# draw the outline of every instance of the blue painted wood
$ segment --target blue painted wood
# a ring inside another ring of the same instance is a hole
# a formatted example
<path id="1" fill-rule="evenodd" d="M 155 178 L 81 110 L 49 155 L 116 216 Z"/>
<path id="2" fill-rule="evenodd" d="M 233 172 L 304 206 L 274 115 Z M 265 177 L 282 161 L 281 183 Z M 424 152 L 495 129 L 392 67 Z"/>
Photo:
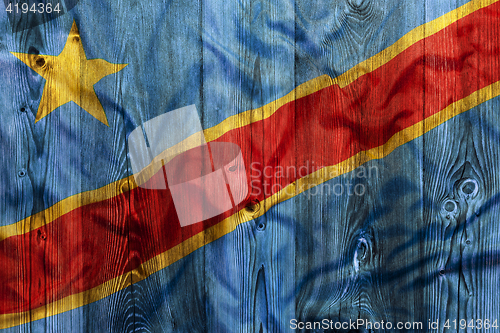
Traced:
<path id="1" fill-rule="evenodd" d="M 499 277 L 498 221 L 499 155 L 498 109 L 500 102 L 497 98 L 453 119 L 393 152 L 385 159 L 368 163 L 377 173 L 368 177 L 358 177 L 359 170 L 326 183 L 346 188 L 359 183 L 367 190 L 363 195 L 312 195 L 313 190 L 272 208 L 265 216 L 239 226 L 236 230 L 144 280 L 96 303 L 4 331 L 16 332 L 291 332 L 290 320 L 355 320 L 424 322 L 451 319 L 499 319 Z M 257 107 L 282 96 L 297 85 L 322 74 L 337 75 L 388 46 L 411 29 L 461 5 L 464 1 L 395 1 L 341 0 L 334 2 L 259 2 L 207 1 L 192 3 L 161 2 L 146 4 L 125 1 L 113 2 L 80 1 L 71 13 L 47 24 L 13 34 L 2 29 L 2 89 L 1 93 L 2 117 L 0 134 L 5 154 L 0 157 L 2 169 L 10 171 L 0 175 L 1 185 L 12 190 L 2 201 L 2 223 L 11 224 L 68 196 L 124 177 L 131 172 L 126 155 L 126 135 L 137 126 L 160 113 L 195 102 L 205 128 L 215 125 L 232 114 Z M 88 54 L 98 58 L 101 50 L 118 62 L 133 62 L 119 90 L 102 97 L 113 129 L 109 136 L 87 122 L 87 115 L 75 106 L 65 106 L 44 123 L 33 124 L 43 80 L 10 58 L 7 51 L 29 49 L 54 54 L 63 44 L 74 17 L 79 22 Z M 26 166 L 29 176 L 19 181 L 15 172 Z M 79 146 L 106 149 L 101 157 Z M 59 168 L 62 162 L 76 166 L 72 169 Z M 477 184 L 478 194 L 469 193 L 472 184 Z"/>

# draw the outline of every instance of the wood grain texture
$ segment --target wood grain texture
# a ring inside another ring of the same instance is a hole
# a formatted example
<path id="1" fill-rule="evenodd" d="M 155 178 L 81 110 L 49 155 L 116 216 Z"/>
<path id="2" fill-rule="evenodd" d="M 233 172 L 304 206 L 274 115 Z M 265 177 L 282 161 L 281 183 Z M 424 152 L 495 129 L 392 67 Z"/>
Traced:
<path id="1" fill-rule="evenodd" d="M 451 319 L 500 319 L 499 222 L 498 200 L 500 155 L 498 97 L 443 124 L 423 136 L 395 150 L 389 157 L 365 165 L 366 177 L 360 177 L 358 169 L 270 209 L 264 216 L 238 226 L 234 232 L 209 244 L 142 281 L 97 302 L 4 331 L 19 332 L 290 332 L 290 321 L 353 320 L 424 322 Z M 116 49 L 108 50 L 117 62 L 125 62 L 126 55 L 138 53 L 143 45 L 119 33 L 133 23 L 136 35 L 154 38 L 159 42 L 136 57 L 145 65 L 125 78 L 134 82 L 134 94 L 124 96 L 125 84 L 116 76 L 103 84 L 118 87 L 101 99 L 112 126 L 108 144 L 99 146 L 102 129 L 93 128 L 87 114 L 74 104 L 69 104 L 49 122 L 33 124 L 43 85 L 42 79 L 20 63 L 6 67 L 3 85 L 16 85 L 16 92 L 2 90 L 1 147 L 10 154 L 1 155 L 2 165 L 10 165 L 9 175 L 0 174 L 0 180 L 11 196 L 2 198 L 2 207 L 15 206 L 0 213 L 4 221 L 18 221 L 74 193 L 78 193 L 127 176 L 131 169 L 127 162 L 127 132 L 149 119 L 179 103 L 196 104 L 205 128 L 238 111 L 258 108 L 307 80 L 326 73 L 334 77 L 386 47 L 413 27 L 436 17 L 431 0 L 416 3 L 368 0 L 340 0 L 333 2 L 242 2 L 234 12 L 225 11 L 226 1 L 207 9 L 203 1 L 186 3 L 163 2 L 157 7 L 124 0 L 111 5 L 113 31 L 91 44 L 89 55 L 102 48 L 112 49 L 105 38 L 113 38 Z M 13 40 L 0 39 L 0 48 L 55 54 L 73 22 L 68 16 L 55 23 L 13 33 Z M 178 40 L 168 33 L 178 18 L 166 17 L 165 8 L 173 12 L 180 6 L 189 6 L 194 27 L 187 24 Z M 137 237 L 133 221 L 123 221 L 123 213 L 112 209 L 104 222 L 115 232 Z M 252 39 L 252 48 L 236 45 L 229 50 L 213 37 L 225 29 L 236 29 L 241 40 Z M 188 55 L 202 64 L 186 70 L 182 38 L 194 38 Z M 215 15 L 235 15 L 234 25 L 211 30 Z M 331 137 L 317 143 L 300 134 L 298 139 L 327 152 L 336 143 Z M 110 251 L 109 256 L 124 256 L 140 262 L 140 250 L 128 247 L 126 252 Z M 340 195 L 313 195 L 328 185 L 328 191 L 338 185 L 345 191 Z M 99 11 L 99 5 L 83 1 L 81 5 L 92 13 Z M 28 276 L 30 284 L 45 284 L 44 276 Z M 226 73 L 240 68 L 238 83 L 233 82 Z M 257 133 L 269 137 L 268 146 L 281 145 L 271 133 Z M 109 158 L 92 164 L 94 150 Z M 74 169 L 61 168 L 60 156 L 67 158 Z M 73 264 L 83 271 L 86 265 L 76 255 Z M 48 247 L 45 254 L 57 262 L 57 254 Z M 362 185 L 363 195 L 352 194 L 355 185 Z M 441 330 L 437 332 L 480 332 L 484 330 Z M 266 25 L 274 26 L 273 32 L 259 32 Z M 37 234 L 41 243 L 50 235 L 42 232 Z M 152 102 L 153 95 L 166 96 L 159 102 Z M 283 51 L 283 45 L 292 45 L 293 53 Z M 121 108 L 123 99 L 128 99 L 129 110 Z M 213 66 L 214 53 L 223 66 Z M 451 1 L 449 11 L 463 3 Z M 186 94 L 191 84 L 200 89 Z M 151 201 L 150 206 L 161 207 L 164 203 Z M 117 244 L 105 244 L 109 249 L 120 248 Z M 287 72 L 278 64 L 289 63 Z M 215 85 L 214 76 L 225 78 Z M 26 257 L 25 265 L 38 258 Z M 358 119 L 361 123 L 366 115 L 360 112 Z M 69 138 L 73 145 L 60 145 Z M 321 329 L 301 332 L 328 332 Z M 419 332 L 409 328 L 400 332 Z M 98 172 L 99 182 L 91 177 Z M 183 83 L 171 83 L 178 77 Z M 91 38 L 90 30 L 82 37 Z M 129 205 L 136 204 L 126 196 Z M 23 169 L 28 175 L 19 177 Z"/>

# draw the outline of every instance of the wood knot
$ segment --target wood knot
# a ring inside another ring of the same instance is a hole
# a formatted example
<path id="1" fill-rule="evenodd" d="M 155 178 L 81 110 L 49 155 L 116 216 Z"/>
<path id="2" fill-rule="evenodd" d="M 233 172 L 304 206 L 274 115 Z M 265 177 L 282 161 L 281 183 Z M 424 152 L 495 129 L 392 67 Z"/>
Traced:
<path id="1" fill-rule="evenodd" d="M 260 207 L 260 203 L 258 199 L 253 199 L 246 205 L 245 209 L 250 213 L 255 214 L 258 210 L 259 212 Z"/>
<path id="2" fill-rule="evenodd" d="M 444 202 L 443 207 L 444 210 L 449 213 L 453 213 L 458 209 L 458 205 L 457 204 L 454 200 L 449 199 Z"/>
<path id="3" fill-rule="evenodd" d="M 266 228 L 266 223 L 263 221 L 259 221 L 257 224 L 257 228 L 255 228 L 259 231 L 264 231 Z"/>
<path id="4" fill-rule="evenodd" d="M 459 204 L 455 200 L 448 198 L 443 201 L 441 208 L 441 215 L 448 220 L 455 220 L 459 214 L 460 213 L 460 209 Z"/>
<path id="5" fill-rule="evenodd" d="M 356 248 L 354 255 L 354 267 L 356 272 L 359 271 L 360 265 L 362 265 L 367 261 L 371 254 L 370 252 L 371 252 L 370 246 L 366 238 L 361 236 L 358 240 Z"/>
<path id="6" fill-rule="evenodd" d="M 130 189 L 130 187 L 128 181 L 124 182 L 123 182 L 120 187 L 120 193 L 125 193 L 129 191 Z"/>
<path id="7" fill-rule="evenodd" d="M 364 0 L 350 0 L 348 1 L 351 6 L 354 7 L 360 7 L 362 5 L 363 1 Z"/>
<path id="8" fill-rule="evenodd" d="M 44 58 L 45 57 L 39 56 L 35 58 L 35 62 L 37 66 L 41 68 L 45 66 L 46 62 Z"/>
<path id="9" fill-rule="evenodd" d="M 37 234 L 38 238 L 42 240 L 46 240 L 47 236 L 46 233 L 39 229 L 37 232 Z"/>
<path id="10" fill-rule="evenodd" d="M 478 183 L 475 179 L 469 178 L 465 178 L 467 179 L 462 179 L 460 180 L 458 185 L 458 189 L 461 195 L 465 197 L 467 199 L 474 199 L 477 195 L 479 191 L 479 187 Z"/>
<path id="11" fill-rule="evenodd" d="M 351 8 L 357 12 L 363 12 L 367 11 L 368 8 L 369 10 L 370 2 L 371 1 L 359 0 L 348 0 L 348 4 Z"/>

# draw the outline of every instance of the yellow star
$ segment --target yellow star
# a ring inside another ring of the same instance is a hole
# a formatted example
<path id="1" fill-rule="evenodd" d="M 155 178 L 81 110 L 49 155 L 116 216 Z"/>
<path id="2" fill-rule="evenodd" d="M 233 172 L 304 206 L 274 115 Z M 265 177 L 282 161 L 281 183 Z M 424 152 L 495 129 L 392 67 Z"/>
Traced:
<path id="1" fill-rule="evenodd" d="M 35 121 L 36 122 L 49 114 L 57 108 L 71 101 L 74 102 L 94 117 L 109 127 L 104 110 L 95 92 L 93 86 L 104 77 L 117 72 L 124 68 L 128 64 L 113 64 L 101 59 L 96 59 L 88 60 L 85 54 L 76 23 L 74 21 L 65 45 L 61 53 L 57 56 L 20 53 L 10 52 L 31 68 L 46 80 Z"/>

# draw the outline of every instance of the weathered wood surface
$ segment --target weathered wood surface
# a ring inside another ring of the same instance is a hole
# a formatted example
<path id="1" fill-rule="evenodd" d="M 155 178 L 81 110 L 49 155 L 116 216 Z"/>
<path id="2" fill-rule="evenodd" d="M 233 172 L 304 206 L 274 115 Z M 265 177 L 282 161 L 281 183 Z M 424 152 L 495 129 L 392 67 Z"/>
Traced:
<path id="1" fill-rule="evenodd" d="M 290 332 L 290 318 L 305 321 L 328 319 L 341 322 L 361 318 L 377 321 L 419 321 L 455 319 L 500 319 L 500 273 L 498 197 L 500 159 L 498 97 L 452 120 L 396 150 L 385 159 L 368 163 L 376 169 L 376 175 L 360 179 L 354 172 L 330 181 L 330 185 L 356 183 L 366 185 L 366 195 L 313 196 L 300 195 L 273 208 L 264 216 L 239 226 L 234 232 L 210 244 L 139 283 L 88 306 L 7 330 L 5 332 Z M 88 58 L 102 48 L 115 55 L 114 62 L 127 62 L 127 54 L 144 65 L 135 67 L 137 80 L 127 77 L 135 86 L 135 95 L 122 96 L 124 88 L 115 92 L 115 101 L 102 102 L 115 111 L 107 113 L 124 125 L 107 138 L 110 146 L 98 147 L 106 157 L 95 156 L 82 147 L 95 145 L 102 133 L 88 127 L 87 114 L 71 104 L 45 127 L 34 123 L 35 108 L 41 95 L 43 79 L 5 55 L 5 51 L 19 50 L 55 54 L 64 42 L 73 18 L 62 18 L 57 25 L 42 25 L 15 33 L 11 39 L 2 36 L 2 60 L 9 64 L 2 69 L 2 163 L 11 174 L 0 175 L 3 187 L 12 189 L 11 197 L 3 197 L 2 220 L 15 222 L 68 196 L 128 176 L 126 130 L 178 104 L 197 104 L 207 128 L 234 113 L 263 105 L 309 79 L 326 73 L 334 77 L 388 46 L 412 28 L 459 6 L 462 2 L 339 0 L 332 2 L 244 2 L 239 4 L 192 2 L 153 4 L 122 1 L 108 5 L 113 13 L 109 34 L 98 37 L 82 29 L 82 37 L 89 40 Z M 268 45 L 269 55 L 236 45 L 224 51 L 223 30 L 213 29 L 214 15 L 236 15 L 241 20 L 221 29 L 238 29 L 243 40 L 255 33 L 263 38 L 253 42 Z M 81 0 L 74 11 L 82 23 L 90 17 L 100 20 L 99 4 Z M 154 38 L 156 43 L 147 51 L 124 32 L 131 25 L 137 36 Z M 176 12 L 183 5 L 191 7 L 178 12 L 190 12 L 192 25 L 178 23 L 164 11 Z M 262 34 L 256 32 L 270 22 L 277 24 L 286 19 L 298 23 Z M 223 82 L 235 64 L 242 66 L 240 82 Z M 186 57 L 203 59 L 201 67 L 185 69 Z M 70 159 L 76 170 L 59 169 L 58 158 Z M 228 63 L 214 65 L 214 52 L 226 53 Z M 59 146 L 62 134 L 73 137 L 75 146 Z M 188 53 L 173 35 L 193 41 Z M 123 98 L 135 100 L 135 109 L 121 109 Z M 29 276 L 30 283 L 43 283 L 45 277 Z M 17 171 L 24 168 L 30 177 L 18 178 Z M 11 35 L 4 16 L 2 34 Z M 110 220 L 121 218 L 119 212 L 110 212 Z M 335 142 L 317 142 L 326 149 Z M 187 92 L 192 82 L 200 90 Z M 291 46 L 292 52 L 282 52 L 283 45 Z M 93 180 L 93 173 L 101 173 L 98 182 Z M 289 68 L 283 71 L 281 65 L 288 62 Z M 28 112 L 17 112 L 20 107 L 28 108 Z M 27 265 L 37 258 L 25 258 Z M 272 143 L 273 133 L 266 133 Z"/>

